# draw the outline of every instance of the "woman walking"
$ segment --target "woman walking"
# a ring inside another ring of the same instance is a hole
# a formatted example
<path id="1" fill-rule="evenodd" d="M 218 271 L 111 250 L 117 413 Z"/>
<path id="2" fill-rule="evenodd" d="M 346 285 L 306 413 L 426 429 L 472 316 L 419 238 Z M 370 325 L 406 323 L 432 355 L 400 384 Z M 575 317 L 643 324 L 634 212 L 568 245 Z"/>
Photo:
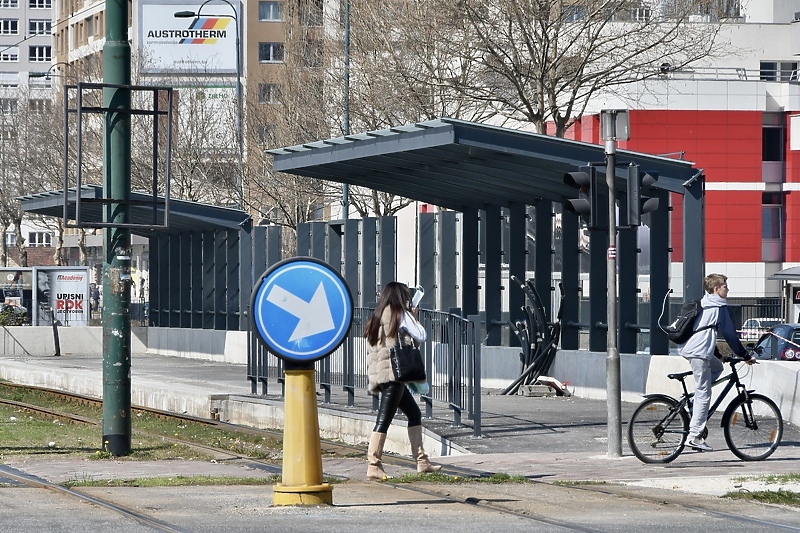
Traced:
<path id="1" fill-rule="evenodd" d="M 390 282 L 384 288 L 375 310 L 368 321 L 364 333 L 370 348 L 368 358 L 368 367 L 369 389 L 372 394 L 380 394 L 380 401 L 376 423 L 370 438 L 368 450 L 368 465 L 367 476 L 368 480 L 379 480 L 388 478 L 384 470 L 381 459 L 388 429 L 398 408 L 404 413 L 408 420 L 408 433 L 411 446 L 412 456 L 416 461 L 418 473 L 435 472 L 441 469 L 441 466 L 431 464 L 423 446 L 421 419 L 421 413 L 418 404 L 404 383 L 395 380 L 390 358 L 391 350 L 396 344 L 399 337 L 403 344 L 420 343 L 426 339 L 426 332 L 417 319 L 418 313 L 417 308 L 411 308 L 411 296 L 407 285 L 397 282 Z"/>

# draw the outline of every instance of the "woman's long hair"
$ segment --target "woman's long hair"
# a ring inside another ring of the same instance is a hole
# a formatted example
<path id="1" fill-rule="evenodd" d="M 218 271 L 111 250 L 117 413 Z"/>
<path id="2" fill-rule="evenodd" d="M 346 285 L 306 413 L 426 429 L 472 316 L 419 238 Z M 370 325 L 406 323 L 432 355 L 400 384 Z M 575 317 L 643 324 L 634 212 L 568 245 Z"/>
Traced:
<path id="1" fill-rule="evenodd" d="M 381 323 L 381 318 L 386 307 L 391 308 L 391 319 L 388 331 L 384 332 L 387 337 L 394 337 L 407 307 L 409 300 L 409 291 L 408 286 L 402 283 L 393 281 L 388 283 L 384 288 L 374 311 L 367 322 L 363 335 L 371 346 L 376 346 L 379 340 Z"/>

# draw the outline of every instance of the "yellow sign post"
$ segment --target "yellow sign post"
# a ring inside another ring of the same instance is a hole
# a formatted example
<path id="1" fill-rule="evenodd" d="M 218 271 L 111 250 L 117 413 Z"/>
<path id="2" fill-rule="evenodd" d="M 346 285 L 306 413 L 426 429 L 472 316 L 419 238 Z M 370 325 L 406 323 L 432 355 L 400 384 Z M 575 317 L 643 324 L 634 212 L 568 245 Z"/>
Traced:
<path id="1" fill-rule="evenodd" d="M 348 286 L 340 274 L 324 262 L 308 257 L 298 257 L 279 262 L 264 273 L 254 287 L 251 304 L 254 327 L 261 341 L 268 350 L 285 361 L 285 399 L 282 483 L 275 485 L 273 504 L 304 506 L 332 504 L 332 486 L 323 482 L 323 477 L 316 394 L 314 362 L 329 355 L 341 345 L 349 330 L 353 314 L 353 302 Z"/>
<path id="2" fill-rule="evenodd" d="M 277 506 L 294 505 L 294 506 L 333 505 L 331 484 L 323 483 L 323 477 L 317 405 L 315 389 L 314 368 L 285 371 L 285 401 L 282 482 L 274 487 L 273 504 Z"/>

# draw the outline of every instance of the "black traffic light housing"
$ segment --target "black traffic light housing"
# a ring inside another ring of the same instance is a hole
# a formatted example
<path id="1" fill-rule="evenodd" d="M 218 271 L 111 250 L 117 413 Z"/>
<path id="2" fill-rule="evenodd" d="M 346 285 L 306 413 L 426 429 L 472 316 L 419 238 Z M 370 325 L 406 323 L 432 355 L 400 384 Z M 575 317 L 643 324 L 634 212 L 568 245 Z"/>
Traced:
<path id="1" fill-rule="evenodd" d="M 635 164 L 631 164 L 628 168 L 627 191 L 627 204 L 628 226 L 641 226 L 642 215 L 656 210 L 659 206 L 659 199 L 647 196 L 650 192 L 650 187 L 656 183 L 658 179 L 658 172 L 641 172 L 639 166 Z"/>
<path id="2" fill-rule="evenodd" d="M 563 177 L 563 183 L 579 190 L 578 198 L 567 199 L 564 203 L 564 207 L 567 211 L 578 214 L 587 224 L 590 227 L 595 227 L 598 221 L 596 220 L 598 209 L 598 192 L 596 182 L 596 168 L 592 166 L 582 166 L 575 172 L 565 173 Z"/>

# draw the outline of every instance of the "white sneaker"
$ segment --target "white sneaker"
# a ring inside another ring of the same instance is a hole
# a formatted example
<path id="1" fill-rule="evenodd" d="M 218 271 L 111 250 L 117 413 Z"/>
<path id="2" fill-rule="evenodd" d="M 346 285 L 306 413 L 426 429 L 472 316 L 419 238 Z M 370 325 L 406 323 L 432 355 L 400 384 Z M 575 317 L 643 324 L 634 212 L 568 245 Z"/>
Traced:
<path id="1" fill-rule="evenodd" d="M 696 450 L 703 451 L 713 451 L 713 448 L 708 445 L 705 441 L 706 440 L 696 437 L 690 438 L 687 442 L 687 446 Z"/>

